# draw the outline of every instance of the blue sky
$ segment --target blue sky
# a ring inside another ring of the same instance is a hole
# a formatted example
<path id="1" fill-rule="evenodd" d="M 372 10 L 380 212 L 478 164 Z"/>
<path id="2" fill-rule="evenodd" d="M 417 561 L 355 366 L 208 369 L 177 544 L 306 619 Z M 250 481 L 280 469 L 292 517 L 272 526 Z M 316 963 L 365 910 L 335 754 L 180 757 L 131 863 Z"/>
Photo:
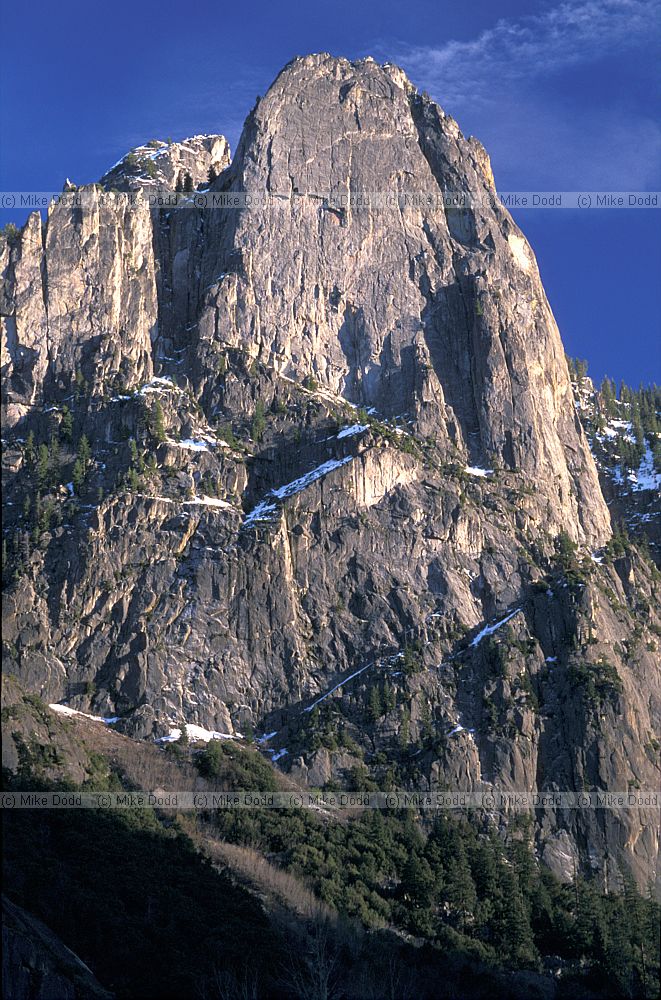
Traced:
<path id="1" fill-rule="evenodd" d="M 150 138 L 222 131 L 235 147 L 246 113 L 292 56 L 320 50 L 353 58 L 369 55 L 401 64 L 418 88 L 427 90 L 457 120 L 465 134 L 475 134 L 487 146 L 499 190 L 661 190 L 661 129 L 658 122 L 659 77 L 656 65 L 660 51 L 661 0 L 537 0 L 407 1 L 264 2 L 259 0 L 229 9 L 208 2 L 136 4 L 118 0 L 111 7 L 75 0 L 62 7 L 35 0 L 28 9 L 5 3 L 1 20 L 5 43 L 0 70 L 0 190 L 59 190 L 66 175 L 79 184 L 95 180 L 132 146 Z M 587 358 L 595 378 L 607 373 L 632 382 L 661 380 L 661 209 L 654 210 L 552 211 L 519 210 L 514 214 L 533 246 L 568 352 Z M 4 212 L 0 220 L 22 223 L 24 218 Z"/>

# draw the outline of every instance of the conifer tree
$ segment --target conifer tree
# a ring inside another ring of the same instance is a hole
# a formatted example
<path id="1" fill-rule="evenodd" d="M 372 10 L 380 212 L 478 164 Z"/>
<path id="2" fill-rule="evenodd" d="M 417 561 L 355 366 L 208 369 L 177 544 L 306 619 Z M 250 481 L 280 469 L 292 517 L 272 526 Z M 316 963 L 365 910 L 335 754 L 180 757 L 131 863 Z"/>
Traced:
<path id="1" fill-rule="evenodd" d="M 60 426 L 60 436 L 65 441 L 70 442 L 72 438 L 73 428 L 73 416 L 68 406 L 64 405 L 62 411 Z"/>
<path id="2" fill-rule="evenodd" d="M 75 494 L 78 495 L 81 491 L 85 478 L 85 474 L 83 464 L 80 458 L 77 458 L 74 464 L 72 474 L 72 483 Z"/>
<path id="3" fill-rule="evenodd" d="M 36 469 L 37 481 L 39 490 L 43 490 L 47 486 L 49 478 L 49 472 L 50 464 L 48 447 L 43 443 L 39 445 L 37 453 L 37 471 Z"/>
<path id="4" fill-rule="evenodd" d="M 368 717 L 373 723 L 377 721 L 382 717 L 383 713 L 381 696 L 378 687 L 375 685 L 370 688 L 368 703 Z"/>
<path id="5" fill-rule="evenodd" d="M 153 435 L 159 443 L 165 441 L 166 437 L 163 407 L 159 400 L 156 400 L 152 413 L 151 431 Z"/>
<path id="6" fill-rule="evenodd" d="M 86 435 L 84 433 L 80 439 L 78 447 L 78 456 L 81 462 L 84 472 L 88 472 L 87 471 L 91 457 L 91 451 L 89 441 Z"/>

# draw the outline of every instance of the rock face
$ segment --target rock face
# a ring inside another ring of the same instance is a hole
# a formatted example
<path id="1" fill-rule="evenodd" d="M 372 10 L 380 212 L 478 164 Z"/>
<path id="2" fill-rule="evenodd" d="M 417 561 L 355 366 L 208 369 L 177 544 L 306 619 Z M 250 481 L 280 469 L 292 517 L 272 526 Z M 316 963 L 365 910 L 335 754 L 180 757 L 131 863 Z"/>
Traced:
<path id="1" fill-rule="evenodd" d="M 589 557 L 610 539 L 610 519 L 575 406 L 561 343 L 528 242 L 497 199 L 486 152 L 394 67 L 319 56 L 296 60 L 285 69 L 248 118 L 232 164 L 222 136 L 142 147 L 80 196 L 80 205 L 52 207 L 45 226 L 33 215 L 18 239 L 2 245 L 2 312 L 8 529 L 5 633 L 7 668 L 43 697 L 122 718 L 121 729 L 135 736 L 157 736 L 184 719 L 210 729 L 279 731 L 271 747 L 300 774 L 345 781 L 353 758 L 381 781 L 384 758 L 406 785 L 547 789 L 657 787 L 654 732 L 660 715 L 655 581 L 648 565 L 633 552 L 622 565 Z M 659 826 L 645 813 L 623 811 L 600 817 L 546 813 L 537 822 L 540 855 L 567 875 L 577 864 L 594 865 L 616 880 L 623 858 L 642 882 L 654 876 Z M 248 200 L 246 209 L 183 204 L 163 207 L 132 195 L 182 183 L 181 173 L 221 201 Z M 363 707 L 375 685 L 394 702 L 381 717 Z M 325 724 L 352 733 L 352 751 L 319 734 Z M 444 194 L 464 196 L 464 207 L 447 206 Z M 314 713 L 302 711 L 335 687 Z"/>
<path id="2" fill-rule="evenodd" d="M 98 1000 L 111 1000 L 114 995 L 102 988 L 86 965 L 72 952 L 39 920 L 3 896 L 2 902 L 3 966 L 3 992 L 16 1000 L 87 1000 L 92 997 Z"/>
<path id="3" fill-rule="evenodd" d="M 390 417 L 405 413 L 413 417 L 418 430 L 475 462 L 522 468 L 541 483 L 554 482 L 551 502 L 591 540 L 604 540 L 609 518 L 597 495 L 595 472 L 577 422 L 560 338 L 543 290 L 532 250 L 497 198 L 488 158 L 477 140 L 463 138 L 455 121 L 416 92 L 398 68 L 312 56 L 287 66 L 249 118 L 233 163 L 217 186 L 269 198 L 265 207 L 217 220 L 219 231 L 203 258 L 202 271 L 210 281 L 222 276 L 208 291 L 199 319 L 200 340 L 240 347 L 276 370 L 300 379 L 307 374 L 350 401 Z M 466 196 L 469 206 L 464 212 L 443 207 L 443 195 Z M 377 208 L 362 206 L 373 195 Z M 386 194 L 395 205 L 380 204 Z"/>

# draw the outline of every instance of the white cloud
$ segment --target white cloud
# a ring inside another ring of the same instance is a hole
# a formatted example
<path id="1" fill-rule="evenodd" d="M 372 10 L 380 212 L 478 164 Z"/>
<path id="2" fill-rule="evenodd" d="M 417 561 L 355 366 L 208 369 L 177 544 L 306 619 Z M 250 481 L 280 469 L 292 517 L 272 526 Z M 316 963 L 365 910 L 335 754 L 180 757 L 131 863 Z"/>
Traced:
<path id="1" fill-rule="evenodd" d="M 491 102 L 495 88 L 553 74 L 570 66 L 588 62 L 648 42 L 661 13 L 661 0 L 581 0 L 577 3 L 566 2 L 539 15 L 530 15 L 515 21 L 503 19 L 471 41 L 450 41 L 440 46 L 401 46 L 395 56 L 415 80 L 423 80 L 439 91 L 447 104 L 481 101 Z"/>
<path id="2" fill-rule="evenodd" d="M 661 131 L 657 123 L 623 94 L 616 107 L 606 99 L 597 107 L 598 84 L 583 96 L 576 94 L 569 110 L 558 89 L 562 74 L 591 66 L 596 74 L 608 72 L 596 62 L 630 59 L 633 51 L 648 52 L 661 20 L 661 0 L 580 0 L 562 3 L 541 13 L 512 20 L 501 20 L 472 40 L 424 46 L 393 45 L 387 47 L 387 58 L 402 66 L 418 88 L 427 90 L 466 129 L 476 133 L 491 155 L 500 189 L 641 189 L 655 183 L 661 148 Z"/>

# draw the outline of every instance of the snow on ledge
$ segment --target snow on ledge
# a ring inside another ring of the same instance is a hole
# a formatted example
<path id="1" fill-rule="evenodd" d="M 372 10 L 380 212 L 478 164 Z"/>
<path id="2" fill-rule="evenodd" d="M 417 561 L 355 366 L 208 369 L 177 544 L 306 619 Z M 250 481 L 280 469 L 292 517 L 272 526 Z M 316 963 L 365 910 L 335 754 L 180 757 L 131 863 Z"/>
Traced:
<path id="1" fill-rule="evenodd" d="M 216 446 L 215 442 L 205 440 L 185 439 L 177 441 L 172 439 L 167 439 L 166 443 L 173 447 L 196 452 L 209 452 L 211 448 Z"/>
<path id="2" fill-rule="evenodd" d="M 263 500 L 245 518 L 243 523 L 243 527 L 249 527 L 257 523 L 270 520 L 277 511 L 276 505 Z"/>
<path id="3" fill-rule="evenodd" d="M 190 740 L 197 741 L 209 742 L 213 740 L 233 740 L 242 738 L 240 734 L 231 734 L 208 730 L 194 724 L 186 724 L 187 735 Z"/>
<path id="4" fill-rule="evenodd" d="M 182 390 L 175 384 L 172 378 L 166 376 L 164 377 L 154 377 L 147 383 L 138 390 L 138 395 L 143 395 L 156 392 L 165 392 L 169 391 L 181 394 Z"/>
<path id="5" fill-rule="evenodd" d="M 64 715 L 69 717 L 74 716 L 80 716 L 90 720 L 100 722 L 106 725 L 111 725 L 120 721 L 120 717 L 116 716 L 103 718 L 73 709 L 66 705 L 54 703 L 48 706 L 50 709 L 58 714 Z"/>
<path id="6" fill-rule="evenodd" d="M 337 435 L 337 440 L 348 437 L 357 435 L 369 429 L 369 425 L 356 424 L 343 428 Z"/>
<path id="7" fill-rule="evenodd" d="M 329 460 L 297 479 L 278 488 L 271 490 L 266 499 L 260 502 L 244 519 L 243 527 L 249 527 L 261 521 L 269 520 L 277 511 L 277 506 L 269 498 L 286 499 L 304 490 L 315 482 L 323 478 L 332 471 L 345 465 L 353 460 L 354 456 L 348 456 L 342 459 L 333 459 Z"/>
<path id="8" fill-rule="evenodd" d="M 198 505 L 229 510 L 239 513 L 237 510 L 232 504 L 225 500 L 218 498 L 203 496 L 196 496 L 189 500 L 184 501 L 184 505 Z"/>
<path id="9" fill-rule="evenodd" d="M 231 734 L 208 730 L 195 724 L 187 724 L 185 726 L 188 739 L 193 742 L 203 742 L 207 743 L 216 740 L 235 740 L 242 739 L 242 733 Z M 175 727 L 170 729 L 170 731 L 168 735 L 157 738 L 154 742 L 158 744 L 170 743 L 179 741 L 182 736 L 182 731 L 181 727 Z"/>
<path id="10" fill-rule="evenodd" d="M 492 625 L 485 626 L 471 642 L 470 647 L 477 647 L 483 639 L 497 631 L 508 622 L 517 614 L 521 611 L 521 608 L 517 608 L 504 618 Z"/>
<path id="11" fill-rule="evenodd" d="M 465 466 L 465 472 L 469 475 L 476 477 L 483 478 L 490 476 L 494 474 L 494 470 L 479 467 L 471 466 Z"/>

